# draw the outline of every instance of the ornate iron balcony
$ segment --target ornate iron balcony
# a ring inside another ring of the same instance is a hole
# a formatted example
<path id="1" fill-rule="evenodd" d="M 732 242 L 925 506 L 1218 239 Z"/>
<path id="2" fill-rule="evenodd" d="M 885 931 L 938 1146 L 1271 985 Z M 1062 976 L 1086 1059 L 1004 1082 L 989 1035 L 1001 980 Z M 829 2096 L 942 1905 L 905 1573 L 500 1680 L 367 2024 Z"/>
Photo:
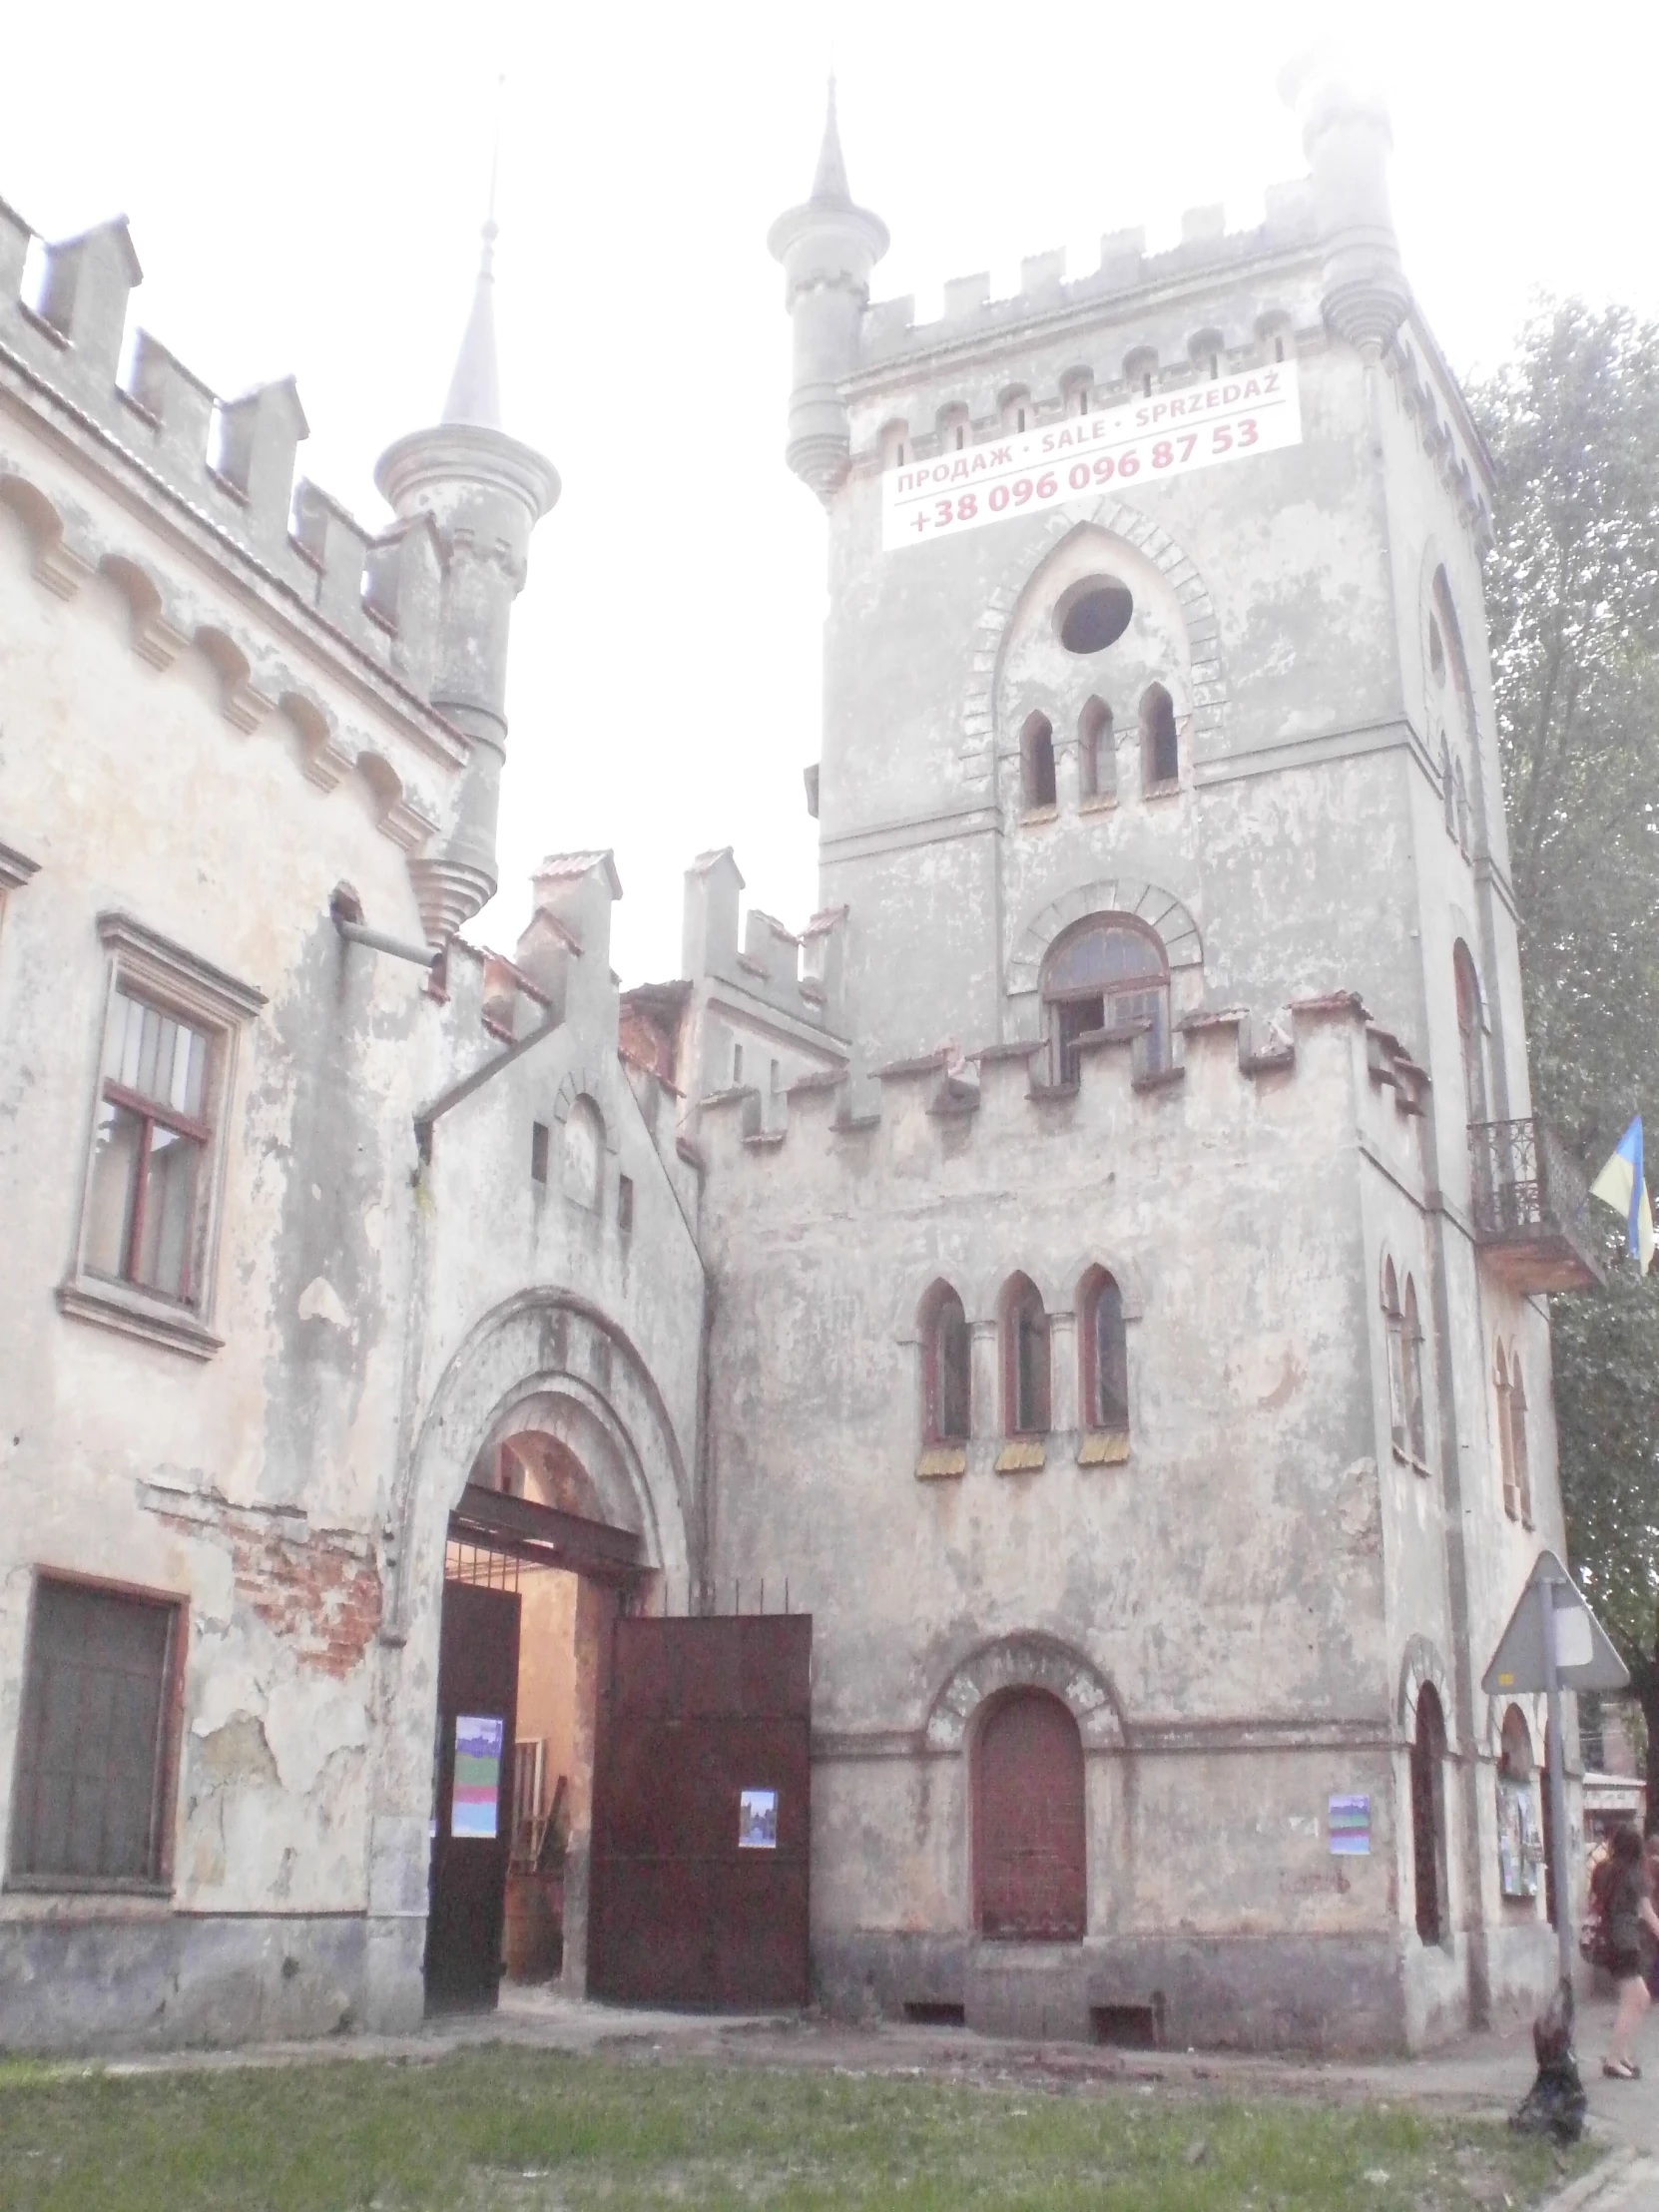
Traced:
<path id="1" fill-rule="evenodd" d="M 1469 1125 L 1473 1211 L 1477 1243 L 1492 1273 L 1518 1293 L 1573 1291 L 1600 1286 L 1606 1279 L 1600 1242 L 1588 1217 L 1589 1195 L 1586 1175 L 1553 1129 L 1540 1119 L 1521 1119 Z"/>

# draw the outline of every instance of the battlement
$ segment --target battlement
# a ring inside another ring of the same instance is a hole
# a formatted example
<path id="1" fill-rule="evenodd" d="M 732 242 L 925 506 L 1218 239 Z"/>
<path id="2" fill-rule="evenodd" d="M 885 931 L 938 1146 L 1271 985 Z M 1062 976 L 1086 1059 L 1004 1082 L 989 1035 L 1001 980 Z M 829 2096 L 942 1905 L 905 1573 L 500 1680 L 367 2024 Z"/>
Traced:
<path id="1" fill-rule="evenodd" d="M 916 323 L 913 294 L 870 304 L 862 317 L 859 368 L 848 381 L 848 390 L 891 381 L 894 370 L 915 370 L 936 356 L 969 350 L 1010 337 L 1028 338 L 1036 328 L 1099 318 L 1099 310 L 1149 309 L 1230 283 L 1243 294 L 1249 287 L 1238 280 L 1269 267 L 1278 272 L 1305 261 L 1312 276 L 1317 322 L 1318 236 L 1311 182 L 1302 180 L 1268 190 L 1266 221 L 1246 231 L 1227 233 L 1224 210 L 1219 205 L 1186 212 L 1179 245 L 1148 257 L 1142 228 L 1105 234 L 1098 269 L 1067 282 L 1063 249 L 1024 259 L 1018 292 L 993 300 L 986 272 L 952 278 L 944 283 L 943 311 L 935 321 Z M 1224 353 L 1256 341 L 1257 329 L 1216 329 L 1209 323 L 1201 334 Z"/>
<path id="2" fill-rule="evenodd" d="M 683 938 L 683 972 L 693 984 L 726 983 L 774 1010 L 818 1030 L 836 1031 L 839 1019 L 844 907 L 830 908 L 815 916 L 800 934 L 757 907 L 748 910 L 740 949 L 739 922 L 744 881 L 730 846 L 700 854 L 686 874 Z"/>
<path id="3" fill-rule="evenodd" d="M 121 375 L 130 295 L 143 275 L 124 217 L 68 240 L 47 243 L 9 205 L 0 201 L 0 367 L 139 466 L 151 491 L 160 487 L 353 649 L 425 701 L 430 685 L 440 566 L 429 528 L 400 523 L 380 532 L 358 521 L 324 491 L 294 473 L 297 447 L 309 431 L 293 380 L 288 377 L 226 400 L 146 330 L 136 329 Z"/>
<path id="4" fill-rule="evenodd" d="M 974 1141 L 976 1122 L 989 1123 L 985 1141 L 1000 1149 L 1020 1118 L 1033 1142 L 1083 1126 L 1094 1140 L 1104 1124 L 1120 1139 L 1137 1113 L 1160 1114 L 1166 1101 L 1191 1093 L 1183 1119 L 1232 1121 L 1250 1092 L 1300 1077 L 1311 1041 L 1322 1032 L 1346 1032 L 1361 1047 L 1369 1094 L 1380 1111 L 1392 1091 L 1390 1121 L 1420 1115 L 1427 1077 L 1391 1033 L 1378 1026 L 1357 994 L 1338 991 L 1263 1013 L 1239 1006 L 1200 1009 L 1178 1021 L 1171 1058 L 1155 1062 L 1148 1027 L 1098 1032 L 1077 1040 L 1080 1074 L 1076 1083 L 1056 1084 L 1048 1079 L 1049 1047 L 1039 1040 L 993 1045 L 966 1052 L 948 1044 L 928 1054 L 883 1065 L 861 1081 L 846 1071 L 815 1073 L 788 1086 L 788 1122 L 769 1116 L 765 1094 L 754 1085 L 732 1085 L 700 1101 L 697 1141 L 711 1168 L 787 1152 L 799 1162 L 803 1145 L 850 1143 L 887 1149 L 894 1170 L 924 1174 Z M 936 1134 L 930 1145 L 920 1133 L 930 1125 Z"/>

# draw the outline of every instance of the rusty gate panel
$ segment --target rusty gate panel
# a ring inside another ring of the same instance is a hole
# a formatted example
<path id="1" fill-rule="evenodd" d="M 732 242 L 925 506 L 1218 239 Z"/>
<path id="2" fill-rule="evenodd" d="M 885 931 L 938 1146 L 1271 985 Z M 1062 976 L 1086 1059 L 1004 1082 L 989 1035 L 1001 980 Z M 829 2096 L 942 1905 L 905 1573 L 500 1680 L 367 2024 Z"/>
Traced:
<path id="1" fill-rule="evenodd" d="M 602 1692 L 595 1764 L 588 1945 L 589 1990 L 614 2001 L 740 2008 L 803 2004 L 808 1996 L 811 1617 L 797 1614 L 693 1619 L 622 1618 L 615 1623 L 609 1679 Z M 747 1848 L 739 1842 L 743 1792 L 776 1791 L 776 1841 Z"/>

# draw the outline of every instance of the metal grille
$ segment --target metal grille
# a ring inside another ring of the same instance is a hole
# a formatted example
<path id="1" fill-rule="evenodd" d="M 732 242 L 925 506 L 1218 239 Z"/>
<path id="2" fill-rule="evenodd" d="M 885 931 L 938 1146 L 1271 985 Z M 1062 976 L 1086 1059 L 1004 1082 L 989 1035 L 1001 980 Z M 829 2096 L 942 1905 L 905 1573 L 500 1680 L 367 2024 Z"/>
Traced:
<path id="1" fill-rule="evenodd" d="M 12 1879 L 76 1886 L 156 1885 L 162 1879 L 171 1661 L 179 1607 L 160 1601 L 43 1579 L 36 1590 L 23 1700 Z"/>
<path id="2" fill-rule="evenodd" d="M 444 1580 L 512 1592 L 519 1590 L 520 1561 L 516 1555 L 484 1545 L 452 1538 L 446 1542 Z"/>

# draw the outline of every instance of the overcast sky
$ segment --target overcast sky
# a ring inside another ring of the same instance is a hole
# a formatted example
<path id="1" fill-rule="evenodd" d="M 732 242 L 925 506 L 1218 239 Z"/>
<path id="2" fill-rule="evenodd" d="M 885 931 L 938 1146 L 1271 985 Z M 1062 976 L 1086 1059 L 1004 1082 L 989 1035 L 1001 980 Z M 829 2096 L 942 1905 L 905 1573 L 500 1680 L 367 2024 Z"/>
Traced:
<path id="1" fill-rule="evenodd" d="M 506 72 L 498 298 L 507 425 L 556 461 L 565 491 L 532 543 L 530 580 L 515 616 L 499 897 L 470 932 L 509 946 L 526 913 L 525 876 L 542 851 L 614 845 L 624 885 L 613 956 L 627 981 L 677 972 L 682 870 L 700 848 L 732 842 L 754 899 L 799 927 L 815 905 L 815 850 L 801 771 L 818 753 L 825 521 L 816 501 L 782 466 L 790 335 L 765 231 L 809 187 L 832 50 L 850 184 L 893 233 L 874 295 L 914 292 L 925 319 L 945 277 L 989 267 L 997 294 L 1015 288 L 1019 257 L 1064 244 L 1073 276 L 1096 265 L 1101 233 L 1144 224 L 1150 251 L 1176 242 L 1182 209 L 1224 201 L 1231 228 L 1259 221 L 1265 186 L 1304 172 L 1296 126 L 1275 90 L 1281 65 L 1328 21 L 1363 39 L 1394 119 L 1394 207 L 1409 276 L 1451 362 L 1466 377 L 1502 358 L 1539 288 L 1659 310 L 1654 172 L 1655 10 L 1608 0 L 1582 11 L 1406 0 L 1370 10 L 1271 0 L 1245 5 L 991 7 L 972 0 L 707 0 L 703 6 L 285 0 L 283 8 L 99 1 L 7 11 L 0 194 L 49 237 L 125 211 L 147 276 L 133 314 L 225 394 L 293 371 L 311 424 L 303 471 L 372 518 L 374 456 L 437 413 L 469 300 L 499 73 Z"/>

